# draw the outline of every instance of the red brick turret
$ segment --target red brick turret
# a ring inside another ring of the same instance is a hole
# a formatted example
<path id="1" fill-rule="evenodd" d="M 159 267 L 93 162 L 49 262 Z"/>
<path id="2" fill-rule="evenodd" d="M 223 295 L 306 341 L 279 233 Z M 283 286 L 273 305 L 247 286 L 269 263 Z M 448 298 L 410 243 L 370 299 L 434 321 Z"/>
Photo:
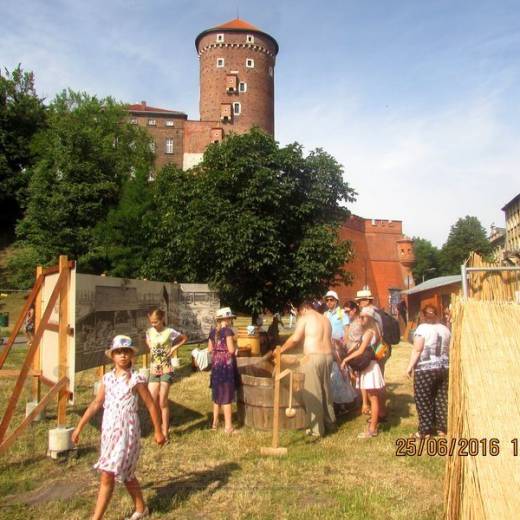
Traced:
<path id="1" fill-rule="evenodd" d="M 195 43 L 200 60 L 200 121 L 212 121 L 221 123 L 225 134 L 231 132 L 244 133 L 254 126 L 258 126 L 267 132 L 274 135 L 274 71 L 278 45 L 275 39 L 251 24 L 239 18 L 202 32 L 196 39 Z"/>

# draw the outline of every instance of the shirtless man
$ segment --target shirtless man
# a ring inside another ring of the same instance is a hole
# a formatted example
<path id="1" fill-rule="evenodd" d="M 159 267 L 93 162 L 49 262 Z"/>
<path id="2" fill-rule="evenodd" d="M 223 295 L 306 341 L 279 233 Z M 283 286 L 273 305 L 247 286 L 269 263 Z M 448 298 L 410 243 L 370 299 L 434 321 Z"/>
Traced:
<path id="1" fill-rule="evenodd" d="M 306 433 L 313 436 L 323 436 L 327 430 L 332 431 L 336 430 L 331 387 L 331 373 L 333 360 L 331 339 L 332 331 L 330 322 L 327 317 L 315 311 L 312 306 L 312 302 L 306 301 L 299 306 L 298 311 L 299 316 L 294 333 L 286 341 L 280 350 L 283 352 L 303 342 L 304 353 L 307 359 L 302 362 L 302 368 L 305 378 L 303 396 L 309 427 Z"/>

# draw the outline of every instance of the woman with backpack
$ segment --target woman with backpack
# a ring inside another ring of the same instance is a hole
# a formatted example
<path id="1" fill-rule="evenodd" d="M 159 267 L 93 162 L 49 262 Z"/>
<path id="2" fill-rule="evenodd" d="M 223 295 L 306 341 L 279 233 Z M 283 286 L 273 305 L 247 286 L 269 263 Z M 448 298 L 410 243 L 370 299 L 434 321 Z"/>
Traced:
<path id="1" fill-rule="evenodd" d="M 362 390 L 366 390 L 370 404 L 371 412 L 368 429 L 358 435 L 358 438 L 369 438 L 377 436 L 378 432 L 378 424 L 380 420 L 385 418 L 386 412 L 385 405 L 382 392 L 384 392 L 385 384 L 381 370 L 375 358 L 374 352 L 381 342 L 381 334 L 375 320 L 375 312 L 372 308 L 366 307 L 361 310 L 360 315 L 363 333 L 359 347 L 353 350 L 342 362 L 342 369 L 349 365 L 354 370 L 358 372 L 356 386 Z"/>

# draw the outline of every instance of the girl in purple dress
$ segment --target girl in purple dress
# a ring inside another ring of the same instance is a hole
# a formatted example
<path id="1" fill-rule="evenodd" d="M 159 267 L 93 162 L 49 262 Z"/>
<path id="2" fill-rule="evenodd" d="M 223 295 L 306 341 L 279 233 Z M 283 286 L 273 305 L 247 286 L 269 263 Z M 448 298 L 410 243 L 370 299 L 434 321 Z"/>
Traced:
<path id="1" fill-rule="evenodd" d="M 222 408 L 225 424 L 225 432 L 229 434 L 235 433 L 232 423 L 232 404 L 234 400 L 239 380 L 235 351 L 234 332 L 231 327 L 232 321 L 235 317 L 229 307 L 218 309 L 216 316 L 216 327 L 211 329 L 208 340 L 208 350 L 211 354 L 212 359 L 211 366 L 210 386 L 212 390 L 213 410 L 213 418 L 212 429 L 216 430 L 218 426 L 220 410 Z"/>

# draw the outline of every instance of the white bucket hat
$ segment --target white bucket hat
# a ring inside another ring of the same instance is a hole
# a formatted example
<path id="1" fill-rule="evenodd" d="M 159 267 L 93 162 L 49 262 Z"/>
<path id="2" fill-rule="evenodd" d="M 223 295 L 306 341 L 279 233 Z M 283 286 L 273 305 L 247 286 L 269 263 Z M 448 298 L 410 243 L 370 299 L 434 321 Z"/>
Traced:
<path id="1" fill-rule="evenodd" d="M 339 302 L 339 298 L 337 292 L 332 290 L 329 290 L 324 297 L 325 299 L 331 297 L 335 299 L 335 300 Z"/>
<path id="2" fill-rule="evenodd" d="M 217 320 L 221 319 L 232 318 L 236 318 L 236 314 L 235 316 L 229 307 L 224 307 L 219 309 L 218 309 L 215 316 Z"/>
<path id="3" fill-rule="evenodd" d="M 135 354 L 139 350 L 132 344 L 132 340 L 129 336 L 123 335 L 118 335 L 113 338 L 111 347 L 109 349 L 105 350 L 105 354 L 108 358 L 112 359 L 112 355 L 113 351 L 121 349 L 127 349 L 132 350 Z"/>

